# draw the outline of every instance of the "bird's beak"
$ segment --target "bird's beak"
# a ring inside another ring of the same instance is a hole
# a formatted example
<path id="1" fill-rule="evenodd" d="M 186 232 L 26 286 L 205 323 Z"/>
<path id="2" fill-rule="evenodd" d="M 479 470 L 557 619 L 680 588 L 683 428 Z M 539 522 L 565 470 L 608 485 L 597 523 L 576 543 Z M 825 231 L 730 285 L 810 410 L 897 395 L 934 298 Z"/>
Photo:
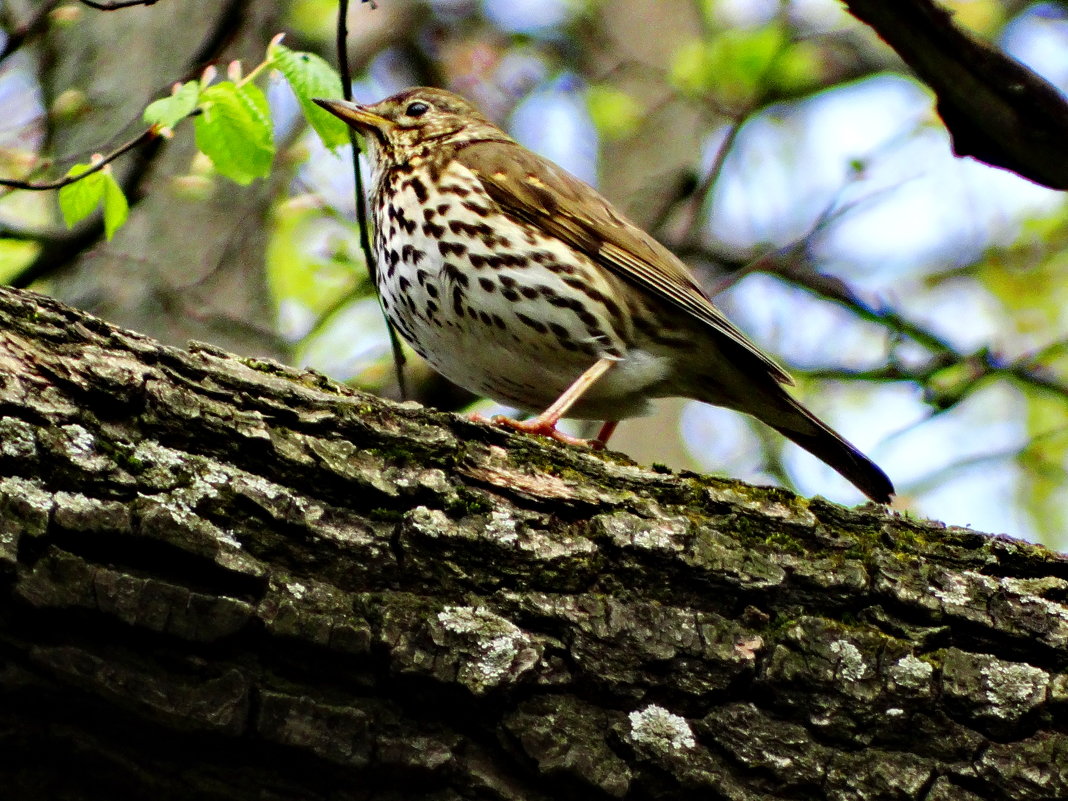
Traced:
<path id="1" fill-rule="evenodd" d="M 313 102 L 354 128 L 365 131 L 369 129 L 376 129 L 380 131 L 393 127 L 393 122 L 382 116 L 370 111 L 364 106 L 347 101 L 330 99 L 313 98 Z"/>

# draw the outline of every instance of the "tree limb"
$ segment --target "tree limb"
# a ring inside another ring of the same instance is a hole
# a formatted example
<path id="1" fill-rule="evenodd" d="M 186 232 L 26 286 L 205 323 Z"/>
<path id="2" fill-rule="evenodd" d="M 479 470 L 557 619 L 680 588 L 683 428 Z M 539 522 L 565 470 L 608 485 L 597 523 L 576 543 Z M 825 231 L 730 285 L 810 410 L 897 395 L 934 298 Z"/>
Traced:
<path id="1" fill-rule="evenodd" d="M 1034 72 L 990 45 L 979 41 L 954 24 L 951 15 L 930 0 L 844 0 L 850 12 L 876 30 L 919 77 L 933 89 L 938 99 L 937 109 L 951 135 L 954 151 L 958 156 L 973 156 L 980 161 L 1009 170 L 1052 189 L 1068 189 L 1068 103 L 1058 90 Z"/>
<path id="2" fill-rule="evenodd" d="M 1068 795 L 1068 560 L 1030 544 L 917 521 L 872 507 L 854 510 L 723 479 L 643 469 L 620 457 L 546 443 L 407 404 L 394 405 L 278 364 L 234 357 L 207 346 L 171 349 L 32 293 L 0 288 L 0 755 L 8 798 L 35 799 L 550 799 L 629 798 L 1034 800 Z"/>

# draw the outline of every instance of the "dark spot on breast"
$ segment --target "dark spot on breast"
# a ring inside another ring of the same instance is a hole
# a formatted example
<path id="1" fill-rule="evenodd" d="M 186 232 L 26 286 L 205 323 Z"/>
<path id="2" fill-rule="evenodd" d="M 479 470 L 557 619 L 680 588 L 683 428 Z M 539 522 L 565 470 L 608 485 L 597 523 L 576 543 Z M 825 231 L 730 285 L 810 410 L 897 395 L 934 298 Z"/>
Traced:
<path id="1" fill-rule="evenodd" d="M 437 287 L 434 283 L 426 283 L 425 290 L 430 297 L 436 299 L 439 295 L 439 291 Z"/>
<path id="2" fill-rule="evenodd" d="M 423 215 L 426 222 L 432 220 L 436 213 L 434 209 L 430 208 L 424 208 Z"/>
<path id="3" fill-rule="evenodd" d="M 409 280 L 405 276 L 401 276 L 398 281 L 398 285 L 401 292 L 405 293 L 409 290 L 411 285 Z"/>
<path id="4" fill-rule="evenodd" d="M 464 296 L 463 292 L 458 286 L 453 288 L 452 301 L 454 311 L 458 317 L 464 317 L 464 311 L 463 302 Z"/>
<path id="5" fill-rule="evenodd" d="M 520 288 L 521 294 L 525 297 L 529 299 L 536 299 L 539 294 L 537 288 L 529 285 L 525 285 Z"/>
<path id="6" fill-rule="evenodd" d="M 426 187 L 418 177 L 412 177 L 409 182 L 411 188 L 415 193 L 419 201 L 422 203 L 426 201 L 428 196 Z"/>
<path id="7" fill-rule="evenodd" d="M 479 277 L 479 284 L 484 291 L 488 293 L 495 292 L 496 286 L 489 278 L 483 277 Z"/>
<path id="8" fill-rule="evenodd" d="M 502 296 L 507 300 L 514 302 L 518 302 L 520 298 L 519 294 L 515 290 L 511 289 L 502 289 Z"/>
<path id="9" fill-rule="evenodd" d="M 586 325 L 593 335 L 595 329 L 600 334 L 604 334 L 599 330 L 597 317 L 580 304 L 576 307 L 573 307 L 573 311 L 582 323 Z"/>
<path id="10" fill-rule="evenodd" d="M 450 204 L 446 203 L 440 203 L 437 207 L 437 213 L 444 215 L 450 208 Z"/>
<path id="11" fill-rule="evenodd" d="M 545 324 L 538 320 L 536 320 L 522 313 L 517 313 L 516 315 L 519 320 L 526 325 L 539 333 L 546 333 L 548 329 Z"/>
<path id="12" fill-rule="evenodd" d="M 518 284 L 515 278 L 511 276 L 501 274 L 498 279 L 502 286 L 509 289 L 513 288 Z"/>
<path id="13" fill-rule="evenodd" d="M 562 340 L 569 340 L 571 337 L 569 329 L 558 323 L 549 321 L 547 324 L 552 333 Z"/>
<path id="14" fill-rule="evenodd" d="M 507 327 L 504 321 L 499 315 L 495 314 L 491 314 L 491 316 L 494 326 L 504 331 Z"/>
<path id="15" fill-rule="evenodd" d="M 486 259 L 483 255 L 477 254 L 472 253 L 469 257 L 469 262 L 471 266 L 477 269 L 482 267 L 486 264 Z"/>
<path id="16" fill-rule="evenodd" d="M 491 212 L 489 208 L 470 201 L 462 201 L 461 206 L 467 210 L 472 212 L 479 216 L 487 216 Z"/>
<path id="17" fill-rule="evenodd" d="M 469 285 L 469 276 L 461 270 L 455 265 L 449 262 L 445 262 L 442 267 L 442 272 L 446 280 L 459 286 L 465 288 Z"/>
<path id="18" fill-rule="evenodd" d="M 422 229 L 423 234 L 434 239 L 440 239 L 445 234 L 446 230 L 445 226 L 438 225 L 432 222 L 428 221 L 423 224 Z"/>
<path id="19" fill-rule="evenodd" d="M 488 326 L 492 324 L 492 322 L 489 314 L 484 311 L 479 311 L 478 314 L 479 318 L 484 325 Z"/>
<path id="20" fill-rule="evenodd" d="M 443 240 L 438 243 L 439 252 L 444 256 L 447 256 L 453 253 L 458 256 L 463 256 L 467 250 L 467 246 L 458 242 L 448 242 Z"/>

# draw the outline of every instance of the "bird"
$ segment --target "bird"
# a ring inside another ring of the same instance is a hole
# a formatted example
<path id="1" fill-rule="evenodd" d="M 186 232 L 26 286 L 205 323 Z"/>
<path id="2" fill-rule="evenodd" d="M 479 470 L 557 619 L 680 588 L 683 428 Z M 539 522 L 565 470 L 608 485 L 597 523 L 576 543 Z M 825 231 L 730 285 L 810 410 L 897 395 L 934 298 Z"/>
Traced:
<path id="1" fill-rule="evenodd" d="M 723 315 L 678 256 L 627 218 L 591 186 L 517 142 L 460 95 L 438 88 L 415 86 L 370 105 L 319 97 L 315 102 L 361 134 L 371 171 L 370 201 L 379 296 L 386 315 L 401 337 L 439 373 L 475 394 L 536 415 L 523 421 L 497 416 L 493 423 L 571 443 L 586 443 L 556 429 L 562 417 L 605 421 L 592 446 L 603 448 L 619 420 L 648 413 L 651 399 L 676 396 L 693 399 L 751 415 L 828 464 L 874 501 L 889 504 L 895 489 L 885 472 L 813 414 L 785 389 L 794 383 L 790 375 Z"/>

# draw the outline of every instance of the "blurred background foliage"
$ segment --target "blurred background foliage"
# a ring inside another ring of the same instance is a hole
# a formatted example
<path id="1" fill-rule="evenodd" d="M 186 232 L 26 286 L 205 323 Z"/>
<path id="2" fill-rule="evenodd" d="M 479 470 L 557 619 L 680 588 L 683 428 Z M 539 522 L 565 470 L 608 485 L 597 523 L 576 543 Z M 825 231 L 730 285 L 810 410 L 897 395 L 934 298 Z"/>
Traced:
<path id="1" fill-rule="evenodd" d="M 968 159 L 956 159 L 929 92 L 873 32 L 829 0 L 380 0 L 350 7 L 348 49 L 356 99 L 369 103 L 411 85 L 434 84 L 466 94 L 519 140 L 592 183 L 689 262 L 727 315 L 793 370 L 806 403 L 881 464 L 899 486 L 898 508 L 920 515 L 1068 547 L 1068 209 L 1062 194 Z M 349 154 L 327 151 L 305 127 L 286 84 L 268 78 L 278 154 L 271 178 L 247 189 L 226 185 L 179 131 L 162 158 L 123 174 L 134 205 L 128 225 L 109 244 L 93 229 L 62 230 L 53 193 L 13 191 L 0 196 L 0 280 L 38 288 L 170 342 L 196 338 L 309 366 L 373 392 L 398 396 L 389 343 L 360 251 Z M 242 58 L 254 65 L 274 32 L 286 31 L 286 44 L 336 62 L 337 0 L 227 1 L 209 14 L 190 0 L 104 12 L 79 3 L 0 3 L 6 33 L 0 77 L 0 175 L 52 174 L 136 131 L 143 107 L 204 60 Z M 830 469 L 742 416 L 699 404 L 665 400 L 654 417 L 624 422 L 612 444 L 638 461 L 721 473 L 855 504 L 862 497 Z M 1063 91 L 1068 87 L 1068 4 L 1005 0 L 948 1 L 957 23 L 1026 64 Z M 493 408 L 445 385 L 408 353 L 407 377 L 413 397 L 446 408 Z M 105 66 L 105 57 L 146 73 L 136 87 Z"/>

